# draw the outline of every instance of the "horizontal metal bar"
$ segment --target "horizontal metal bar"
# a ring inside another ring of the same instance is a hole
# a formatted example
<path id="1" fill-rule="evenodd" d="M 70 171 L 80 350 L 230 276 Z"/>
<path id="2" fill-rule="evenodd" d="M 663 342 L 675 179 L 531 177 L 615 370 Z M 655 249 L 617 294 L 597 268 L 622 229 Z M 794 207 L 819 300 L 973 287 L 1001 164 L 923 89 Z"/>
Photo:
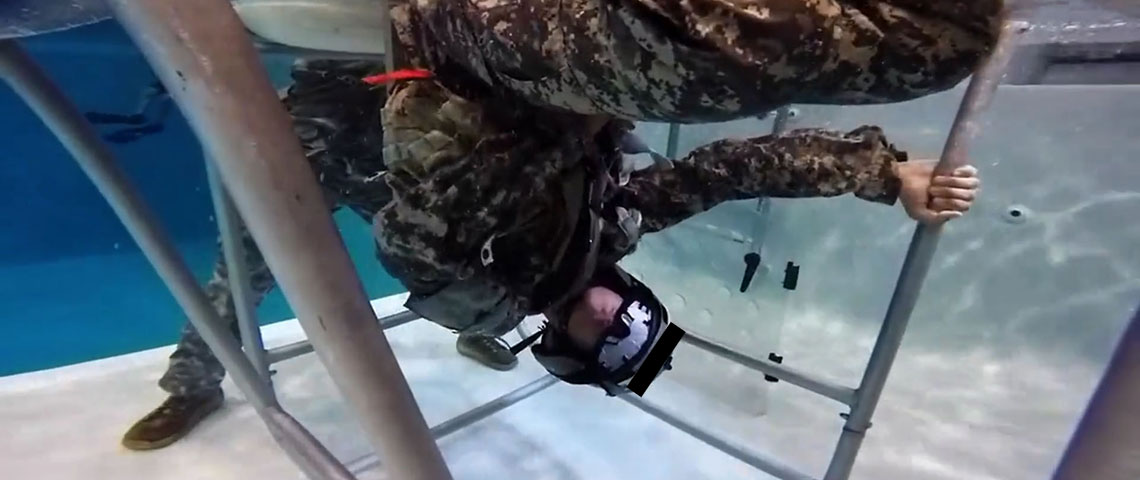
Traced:
<path id="1" fill-rule="evenodd" d="M 381 61 L 386 56 L 376 53 L 367 53 L 349 52 L 298 47 L 274 42 L 251 34 L 251 38 L 255 46 L 261 54 L 284 55 L 306 59 L 335 60 L 366 60 Z"/>
<path id="2" fill-rule="evenodd" d="M 267 351 L 266 358 L 267 364 L 271 365 L 290 359 L 313 352 L 314 350 L 310 342 L 306 339 L 278 347 L 272 348 Z"/>
<path id="3" fill-rule="evenodd" d="M 269 349 L 265 357 L 268 364 L 273 364 L 299 356 L 313 352 L 315 350 L 308 339 Z M 387 329 L 399 326 L 421 318 L 418 314 L 408 310 L 387 316 L 379 320 L 380 325 L 382 329 Z"/>
<path id="4" fill-rule="evenodd" d="M 626 394 L 619 397 L 628 403 L 711 446 L 753 467 L 783 480 L 815 480 L 814 478 L 778 461 L 770 456 L 748 451 L 735 444 L 684 420 L 636 396 Z"/>
<path id="5" fill-rule="evenodd" d="M 755 358 L 733 350 L 712 341 L 688 332 L 681 340 L 700 349 L 787 382 L 847 405 L 853 405 L 855 399 L 856 389 L 842 386 L 801 372 L 792 368 L 768 361 Z"/>
<path id="6" fill-rule="evenodd" d="M 542 391 L 557 383 L 557 378 L 549 375 L 545 375 L 519 388 L 432 427 L 430 431 L 437 441 L 444 437 L 484 419 Z M 349 469 L 355 474 L 359 474 L 380 464 L 379 459 L 373 454 L 368 454 L 347 463 Z"/>
<path id="7" fill-rule="evenodd" d="M 431 428 L 431 433 L 437 440 L 488 417 L 529 397 L 557 383 L 557 377 L 546 375 L 519 388 L 478 407 L 472 409 Z"/>

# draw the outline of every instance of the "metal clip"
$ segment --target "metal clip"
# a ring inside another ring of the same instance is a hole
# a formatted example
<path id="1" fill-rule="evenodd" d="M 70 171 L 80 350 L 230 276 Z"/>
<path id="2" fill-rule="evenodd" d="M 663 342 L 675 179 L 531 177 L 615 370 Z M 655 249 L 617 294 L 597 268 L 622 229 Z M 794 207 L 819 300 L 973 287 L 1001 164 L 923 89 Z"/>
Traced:
<path id="1" fill-rule="evenodd" d="M 492 246 L 492 242 L 496 237 L 496 235 L 491 235 L 483 244 L 480 251 L 480 259 L 483 266 L 486 267 L 494 263 L 494 258 Z"/>

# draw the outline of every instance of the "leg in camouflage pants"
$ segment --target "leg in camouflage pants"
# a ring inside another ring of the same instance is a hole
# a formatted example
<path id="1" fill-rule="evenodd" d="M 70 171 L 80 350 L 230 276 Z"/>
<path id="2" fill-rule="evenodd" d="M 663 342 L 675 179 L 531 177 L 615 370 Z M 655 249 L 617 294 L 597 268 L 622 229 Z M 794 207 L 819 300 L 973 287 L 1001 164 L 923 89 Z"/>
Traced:
<path id="1" fill-rule="evenodd" d="M 298 64 L 293 71 L 294 84 L 284 99 L 304 148 L 332 208 L 349 207 L 370 224 L 374 213 L 391 200 L 391 192 L 383 177 L 385 167 L 381 151 L 382 133 L 378 115 L 385 99 L 383 89 L 375 89 L 361 83 L 359 79 L 380 69 L 379 65 L 367 62 L 318 61 Z M 161 388 L 175 396 L 198 396 L 217 391 L 225 373 L 224 368 L 190 323 L 185 323 L 177 350 L 171 355 L 168 369 L 159 382 Z M 211 278 L 205 287 L 207 295 L 222 319 L 236 335 L 238 331 L 235 307 L 225 260 L 219 254 Z M 248 231 L 243 227 L 240 232 L 246 255 L 245 262 L 250 275 L 252 299 L 257 305 L 275 286 L 274 278 Z M 466 354 L 492 339 L 466 337 L 460 340 L 459 349 Z M 504 366 L 487 363 L 495 369 Z"/>

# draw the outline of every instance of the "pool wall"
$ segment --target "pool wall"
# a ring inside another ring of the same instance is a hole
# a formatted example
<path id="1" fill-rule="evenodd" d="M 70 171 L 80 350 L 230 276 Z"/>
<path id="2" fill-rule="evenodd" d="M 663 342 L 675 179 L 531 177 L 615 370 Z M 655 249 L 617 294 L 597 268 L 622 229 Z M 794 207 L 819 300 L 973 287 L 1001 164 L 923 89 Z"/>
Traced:
<path id="1" fill-rule="evenodd" d="M 1140 86 L 1001 86 L 970 153 L 984 184 L 974 210 L 946 228 L 854 478 L 1009 479 L 1047 478 L 1054 466 L 1124 326 L 1140 300 L 1140 180 L 1136 156 L 1140 149 Z M 798 284 L 785 304 L 765 303 L 752 329 L 771 329 L 770 318 L 784 319 L 776 344 L 784 363 L 856 387 L 882 320 L 914 228 L 898 206 L 886 207 L 847 196 L 834 199 L 775 199 L 762 255 L 765 265 L 752 286 L 760 292 L 780 288 L 787 261 L 799 266 Z M 838 406 L 791 387 L 772 387 L 764 422 L 733 419 L 707 421 L 743 442 L 757 443 L 810 472 L 823 472 L 842 422 Z M 847 130 L 866 124 L 881 124 L 890 140 L 916 157 L 938 157 L 962 93 L 962 88 L 896 105 L 853 107 L 798 106 L 789 128 L 824 127 Z M 725 136 L 760 136 L 772 130 L 770 118 L 680 128 L 680 152 Z M 738 236 L 747 237 L 758 228 L 754 200 L 724 205 L 702 216 L 734 217 Z M 658 148 L 665 147 L 664 125 L 645 125 Z M 723 316 L 705 326 L 700 319 L 678 315 L 677 323 L 717 329 Z M 734 273 L 720 273 L 727 285 L 735 285 L 745 269 L 742 256 Z M 735 326 L 715 332 L 725 341 L 748 337 Z M 705 306 L 717 301 L 714 293 L 692 292 Z M 682 282 L 684 276 L 646 282 Z M 749 352 L 764 357 L 767 350 Z"/>
<path id="2" fill-rule="evenodd" d="M 113 212 L 68 153 L 26 105 L 6 86 L 0 86 L 0 127 L 5 141 L 0 172 L 0 212 L 6 224 L 0 231 L 0 376 L 132 352 L 175 342 L 185 317 Z M 163 132 L 126 144 L 110 144 L 120 164 L 151 207 L 199 279 L 206 281 L 216 257 L 216 228 L 199 145 L 175 107 L 167 118 Z M 143 89 L 156 80 L 144 58 L 115 22 L 105 22 L 33 38 L 22 43 L 81 111 L 123 114 L 136 113 Z M 375 261 L 368 225 L 350 212 L 337 212 L 336 221 L 370 295 L 377 298 L 402 290 Z M 280 292 L 275 290 L 263 301 L 258 314 L 263 324 L 294 317 Z M 263 59 L 274 83 L 287 86 L 291 57 L 267 54 Z M 101 133 L 109 133 L 123 126 L 96 126 Z"/>

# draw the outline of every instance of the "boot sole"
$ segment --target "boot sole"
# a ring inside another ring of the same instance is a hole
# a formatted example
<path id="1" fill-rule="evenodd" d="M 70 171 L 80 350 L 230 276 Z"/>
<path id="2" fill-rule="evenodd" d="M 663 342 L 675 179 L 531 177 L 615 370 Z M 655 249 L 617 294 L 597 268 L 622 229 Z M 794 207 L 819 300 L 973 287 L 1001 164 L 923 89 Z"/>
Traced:
<path id="1" fill-rule="evenodd" d="M 485 362 L 475 354 L 466 352 L 464 349 L 457 347 L 457 351 L 461 355 L 470 359 L 486 367 L 499 371 L 509 371 L 514 369 L 518 364 L 517 358 L 511 364 L 497 364 Z"/>

